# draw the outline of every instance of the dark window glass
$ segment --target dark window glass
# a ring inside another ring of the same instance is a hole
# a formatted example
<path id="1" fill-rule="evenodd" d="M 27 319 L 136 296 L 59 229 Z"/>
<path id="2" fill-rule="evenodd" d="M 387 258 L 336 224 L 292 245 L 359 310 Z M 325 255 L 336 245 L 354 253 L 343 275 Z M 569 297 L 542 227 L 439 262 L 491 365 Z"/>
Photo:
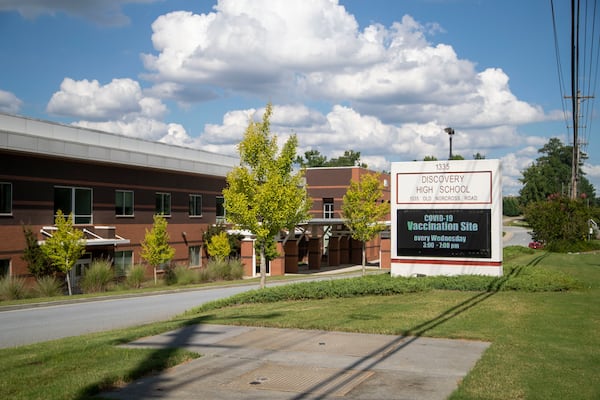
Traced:
<path id="1" fill-rule="evenodd" d="M 191 195 L 193 194 L 189 195 L 189 216 L 201 216 L 202 214 L 202 196 L 200 195 Z"/>
<path id="2" fill-rule="evenodd" d="M 12 214 L 12 184 L 10 183 L 0 182 L 0 214 Z"/>

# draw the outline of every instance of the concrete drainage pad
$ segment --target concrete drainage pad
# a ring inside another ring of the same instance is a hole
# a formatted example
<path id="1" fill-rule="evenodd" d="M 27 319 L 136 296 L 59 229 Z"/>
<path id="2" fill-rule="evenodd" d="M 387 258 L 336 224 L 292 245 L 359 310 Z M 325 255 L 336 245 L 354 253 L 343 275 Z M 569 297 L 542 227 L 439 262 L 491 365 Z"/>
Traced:
<path id="1" fill-rule="evenodd" d="M 335 397 L 343 397 L 354 388 L 374 374 L 375 372 L 351 370 L 347 371 L 329 368 L 292 366 L 283 364 L 267 363 L 260 367 L 248 372 L 237 378 L 227 386 L 237 390 L 264 390 L 312 394 L 318 395 L 325 394 Z"/>
<path id="2" fill-rule="evenodd" d="M 440 400 L 448 397 L 489 346 L 487 342 L 397 336 L 308 330 L 205 325 L 192 326 L 135 341 L 125 346 L 129 347 L 158 349 L 180 347 L 200 353 L 202 357 L 158 374 L 138 380 L 116 391 L 102 393 L 99 397 L 114 399 L 209 399 L 213 400 L 258 399 L 409 399 Z"/>

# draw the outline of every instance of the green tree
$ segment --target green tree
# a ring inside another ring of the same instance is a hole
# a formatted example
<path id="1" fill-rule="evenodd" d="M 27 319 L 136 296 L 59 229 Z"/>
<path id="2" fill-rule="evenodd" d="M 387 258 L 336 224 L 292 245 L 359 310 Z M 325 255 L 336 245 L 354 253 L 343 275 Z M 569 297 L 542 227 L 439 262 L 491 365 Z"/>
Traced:
<path id="1" fill-rule="evenodd" d="M 588 221 L 591 216 L 591 210 L 582 199 L 572 200 L 568 196 L 558 195 L 552 195 L 546 200 L 530 203 L 525 210 L 525 217 L 533 232 L 532 235 L 533 239 L 545 243 L 550 250 L 561 251 L 575 249 L 578 244 L 586 241 L 588 230 Z"/>
<path id="2" fill-rule="evenodd" d="M 273 243 L 276 235 L 284 228 L 293 229 L 300 222 L 308 219 L 310 206 L 302 181 L 302 171 L 294 173 L 293 166 L 296 153 L 297 139 L 295 135 L 291 136 L 279 151 L 276 137 L 270 134 L 270 119 L 272 112 L 272 105 L 268 104 L 264 113 L 262 122 L 250 122 L 238 147 L 240 155 L 240 166 L 234 168 L 227 176 L 228 185 L 223 191 L 227 219 L 244 229 L 248 229 L 256 235 L 256 246 L 260 255 L 260 287 L 264 288 L 266 284 L 266 268 L 267 250 Z"/>
<path id="3" fill-rule="evenodd" d="M 346 226 L 350 229 L 353 238 L 362 242 L 362 272 L 365 276 L 366 268 L 366 242 L 373 239 L 377 234 L 386 228 L 385 224 L 381 223 L 383 219 L 390 210 L 389 204 L 382 201 L 383 185 L 379 178 L 379 174 L 364 174 L 358 182 L 352 181 L 346 193 L 343 198 L 342 213 Z"/>
<path id="4" fill-rule="evenodd" d="M 481 152 L 476 152 L 478 153 L 473 154 L 473 159 L 476 160 L 481 160 L 486 158 L 484 154 L 479 153 Z"/>
<path id="5" fill-rule="evenodd" d="M 425 156 L 423 160 L 424 161 L 436 161 L 438 160 L 435 156 L 431 155 L 427 156 Z"/>
<path id="6" fill-rule="evenodd" d="M 153 267 L 155 284 L 157 283 L 157 268 L 162 265 L 169 262 L 173 257 L 175 253 L 175 249 L 169 245 L 170 237 L 167 230 L 168 223 L 164 216 L 160 214 L 155 214 L 153 218 L 153 226 L 151 230 L 146 229 L 145 237 L 141 244 L 142 247 L 141 256 L 147 263 Z"/>
<path id="7" fill-rule="evenodd" d="M 513 196 L 504 196 L 503 199 L 503 215 L 511 217 L 519 216 L 522 213 L 518 198 Z"/>
<path id="8" fill-rule="evenodd" d="M 464 160 L 464 157 L 462 155 L 458 154 L 453 154 L 451 160 Z"/>
<path id="9" fill-rule="evenodd" d="M 318 167 L 323 167 L 327 165 L 327 157 L 323 155 L 317 150 L 312 149 L 305 152 L 304 155 L 304 159 L 300 156 L 297 157 L 295 162 L 303 168 Z"/>
<path id="10" fill-rule="evenodd" d="M 37 238 L 31 227 L 23 225 L 23 229 L 26 245 L 22 257 L 23 260 L 27 263 L 27 267 L 30 273 L 37 279 L 46 276 L 54 276 L 58 272 L 57 268 L 53 265 L 45 254 L 38 242 Z"/>
<path id="11" fill-rule="evenodd" d="M 71 214 L 66 218 L 61 210 L 58 210 L 55 219 L 55 224 L 56 230 L 54 230 L 51 237 L 47 239 L 41 247 L 43 252 L 53 265 L 66 274 L 67 285 L 69 295 L 72 295 L 72 290 L 69 273 L 77 261 L 85 251 L 86 243 L 83 232 L 73 227 Z"/>
<path id="12" fill-rule="evenodd" d="M 317 150 L 312 149 L 304 153 L 304 158 L 298 155 L 294 161 L 294 162 L 303 168 L 318 167 L 334 167 L 357 166 L 367 168 L 367 164 L 360 162 L 360 153 L 353 150 L 346 150 L 342 156 L 336 158 L 328 159 Z"/>
<path id="13" fill-rule="evenodd" d="M 327 163 L 327 166 L 333 167 L 354 166 L 359 166 L 364 168 L 368 168 L 366 164 L 360 161 L 360 152 L 356 152 L 353 150 L 346 150 L 343 155 L 337 158 L 330 159 Z"/>
<path id="14" fill-rule="evenodd" d="M 520 180 L 523 184 L 520 194 L 521 203 L 526 206 L 531 203 L 541 201 L 546 199 L 552 194 L 568 195 L 571 187 L 571 175 L 573 151 L 572 146 L 566 146 L 557 138 L 552 138 L 537 152 L 543 154 L 533 163 L 522 172 L 523 177 Z M 589 199 L 595 199 L 595 190 L 582 171 L 579 178 L 579 184 L 578 191 Z M 582 154 L 581 159 L 586 159 Z"/>
<path id="15" fill-rule="evenodd" d="M 210 241 L 207 246 L 207 251 L 209 255 L 218 261 L 223 261 L 231 252 L 231 248 L 229 239 L 227 234 L 225 231 L 221 231 L 220 233 L 211 237 Z"/>

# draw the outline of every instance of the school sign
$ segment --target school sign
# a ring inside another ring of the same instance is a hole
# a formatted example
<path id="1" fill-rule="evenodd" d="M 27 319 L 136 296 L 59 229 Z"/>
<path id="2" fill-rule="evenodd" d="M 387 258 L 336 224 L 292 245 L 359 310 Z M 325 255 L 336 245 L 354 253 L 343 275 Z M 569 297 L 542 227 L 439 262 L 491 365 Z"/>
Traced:
<path id="1" fill-rule="evenodd" d="M 403 162 L 392 163 L 391 178 L 392 182 L 391 203 L 391 276 L 446 275 L 473 274 L 496 276 L 502 276 L 502 208 L 501 173 L 499 160 L 453 160 L 449 161 Z"/>

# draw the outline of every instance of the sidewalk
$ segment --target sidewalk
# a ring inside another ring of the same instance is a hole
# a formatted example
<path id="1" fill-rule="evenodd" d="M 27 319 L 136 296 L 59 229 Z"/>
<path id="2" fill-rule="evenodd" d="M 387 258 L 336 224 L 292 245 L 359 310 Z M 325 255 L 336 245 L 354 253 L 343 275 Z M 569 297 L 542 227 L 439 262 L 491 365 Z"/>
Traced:
<path id="1" fill-rule="evenodd" d="M 481 356 L 490 344 L 485 342 L 322 331 L 308 330 L 246 327 L 218 325 L 194 325 L 174 331 L 138 340 L 125 346 L 160 349 L 183 348 L 203 354 L 200 358 L 150 377 L 142 378 L 116 391 L 101 393 L 100 398 L 131 400 L 156 398 L 174 400 L 208 399 L 221 400 L 254 399 L 327 399 L 331 398 L 358 399 L 446 399 Z"/>

